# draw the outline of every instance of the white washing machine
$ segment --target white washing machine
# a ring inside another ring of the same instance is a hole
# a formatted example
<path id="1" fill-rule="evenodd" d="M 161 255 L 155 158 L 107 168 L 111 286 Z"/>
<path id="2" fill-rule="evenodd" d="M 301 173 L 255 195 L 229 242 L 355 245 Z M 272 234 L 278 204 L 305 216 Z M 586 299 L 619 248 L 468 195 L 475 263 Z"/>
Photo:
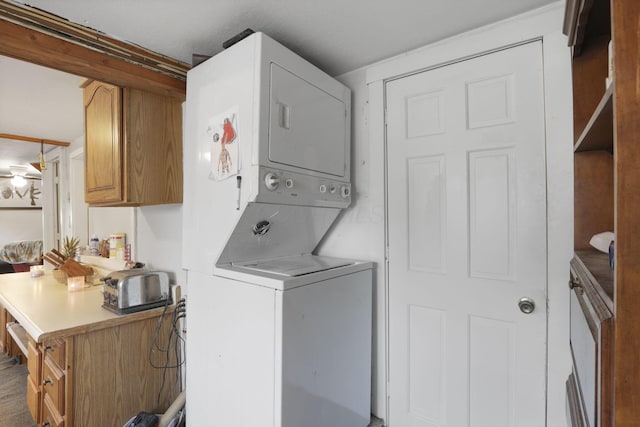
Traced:
<path id="1" fill-rule="evenodd" d="M 365 427 L 370 423 L 372 264 L 311 255 L 342 210 L 351 204 L 350 155 L 351 92 L 347 87 L 262 33 L 255 33 L 188 72 L 184 152 L 183 267 L 187 270 L 187 421 L 191 426 L 253 427 Z"/>
<path id="2" fill-rule="evenodd" d="M 235 426 L 286 427 L 365 427 L 370 421 L 372 264 L 312 255 L 301 255 L 268 260 L 235 263 L 219 267 L 214 276 L 189 271 L 189 282 L 200 285 L 189 289 L 189 299 L 192 308 L 209 312 L 207 323 L 189 324 L 188 335 L 207 336 L 207 340 L 188 341 L 189 360 L 206 367 L 200 372 L 189 372 L 188 391 L 199 390 L 190 399 L 187 408 L 190 419 L 210 420 L 210 425 L 229 427 Z"/>

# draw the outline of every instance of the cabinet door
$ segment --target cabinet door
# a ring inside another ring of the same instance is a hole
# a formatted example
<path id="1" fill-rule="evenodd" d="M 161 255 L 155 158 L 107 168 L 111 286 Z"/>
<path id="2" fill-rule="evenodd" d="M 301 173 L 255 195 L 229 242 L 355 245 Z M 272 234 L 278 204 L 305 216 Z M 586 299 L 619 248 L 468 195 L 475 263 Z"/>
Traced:
<path id="1" fill-rule="evenodd" d="M 613 400 L 611 380 L 612 316 L 605 303 L 599 296 L 596 284 L 590 280 L 589 276 L 576 259 L 571 262 L 572 289 L 570 301 L 570 346 L 573 363 L 573 371 L 576 393 L 586 425 L 594 427 L 612 427 L 611 410 Z"/>
<path id="2" fill-rule="evenodd" d="M 36 384 L 37 380 L 34 380 L 30 374 L 27 377 L 26 402 L 27 406 L 30 413 L 36 423 L 40 423 L 40 412 L 41 392 L 40 387 Z"/>
<path id="3" fill-rule="evenodd" d="M 43 400 L 42 417 L 42 427 L 64 427 L 64 419 L 58 411 L 51 399 L 48 393 Z"/>
<path id="4" fill-rule="evenodd" d="M 100 82 L 93 82 L 84 88 L 85 124 L 85 163 L 85 202 L 90 203 L 105 203 L 122 201 L 123 195 L 122 169 L 123 170 L 121 126 L 122 120 L 121 97 L 122 92 L 121 88 Z"/>
<path id="5" fill-rule="evenodd" d="M 60 370 L 66 370 L 65 359 L 65 341 L 58 339 L 51 339 L 43 341 L 43 351 L 44 355 L 52 359 L 55 364 Z"/>
<path id="6" fill-rule="evenodd" d="M 7 335 L 6 331 L 7 317 L 7 311 L 0 304 L 0 353 L 6 353 L 8 350 Z"/>
<path id="7" fill-rule="evenodd" d="M 64 374 L 50 357 L 45 357 L 43 368 L 43 372 L 42 391 L 49 396 L 53 404 L 60 413 L 64 413 L 65 381 Z"/>

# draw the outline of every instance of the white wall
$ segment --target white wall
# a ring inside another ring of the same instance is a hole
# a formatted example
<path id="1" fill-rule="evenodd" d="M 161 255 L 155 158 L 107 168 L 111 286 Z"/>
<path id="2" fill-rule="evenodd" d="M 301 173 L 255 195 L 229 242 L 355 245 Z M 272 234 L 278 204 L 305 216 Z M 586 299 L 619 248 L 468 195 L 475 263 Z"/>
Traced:
<path id="1" fill-rule="evenodd" d="M 0 211 L 0 246 L 10 242 L 26 240 L 42 240 L 43 236 L 43 231 L 42 210 L 38 209 L 5 209 Z"/>
<path id="2" fill-rule="evenodd" d="M 186 285 L 186 275 L 181 266 L 182 246 L 182 205 L 162 205 L 137 208 L 137 244 L 138 259 L 146 263 L 148 268 L 153 269 L 168 271 L 172 280 L 181 285 Z M 186 288 L 183 288 L 183 294 L 186 294 Z"/>
<path id="3" fill-rule="evenodd" d="M 570 358 L 568 350 L 568 265 L 572 255 L 573 222 L 572 145 L 572 106 L 570 54 L 565 37 L 561 34 L 563 11 L 563 3 L 557 3 L 532 12 L 453 37 L 343 75 L 338 78 L 353 90 L 353 123 L 352 174 L 355 192 L 354 203 L 341 216 L 319 248 L 319 254 L 371 260 L 377 262 L 377 272 L 374 287 L 374 314 L 372 412 L 382 418 L 387 418 L 386 336 L 386 300 L 387 290 L 385 260 L 384 101 L 384 80 L 524 41 L 539 38 L 543 39 L 545 91 L 548 185 L 548 343 L 548 399 L 547 418 L 549 426 L 563 426 L 566 422 L 564 407 L 564 383 L 570 371 Z"/>
<path id="4" fill-rule="evenodd" d="M 132 256 L 135 256 L 136 244 L 135 240 L 136 234 L 136 227 L 135 208 L 129 207 L 90 207 L 88 216 L 89 232 L 89 237 L 95 233 L 100 240 L 108 240 L 111 234 L 124 232 L 126 235 L 126 243 L 132 243 Z M 88 242 L 81 242 L 82 245 L 88 245 Z"/>

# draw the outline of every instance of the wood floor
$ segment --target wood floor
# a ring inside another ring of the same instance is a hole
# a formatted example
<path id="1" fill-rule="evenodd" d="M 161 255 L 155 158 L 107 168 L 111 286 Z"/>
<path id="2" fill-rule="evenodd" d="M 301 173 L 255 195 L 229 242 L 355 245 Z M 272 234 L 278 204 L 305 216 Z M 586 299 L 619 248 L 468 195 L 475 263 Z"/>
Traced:
<path id="1" fill-rule="evenodd" d="M 12 359 L 3 354 L 0 354 L 0 427 L 36 427 L 26 405 L 26 388 L 27 366 L 18 364 L 16 359 Z"/>

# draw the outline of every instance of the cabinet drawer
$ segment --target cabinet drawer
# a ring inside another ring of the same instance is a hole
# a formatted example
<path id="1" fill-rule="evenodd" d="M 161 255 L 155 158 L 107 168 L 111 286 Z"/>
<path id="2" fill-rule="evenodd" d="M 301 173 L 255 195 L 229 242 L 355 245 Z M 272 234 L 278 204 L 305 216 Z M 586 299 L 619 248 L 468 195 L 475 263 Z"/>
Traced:
<path id="1" fill-rule="evenodd" d="M 43 379 L 42 383 L 43 387 L 43 392 L 50 397 L 50 399 L 60 413 L 64 407 L 64 374 L 56 365 L 51 358 L 45 356 L 43 367 Z"/>
<path id="2" fill-rule="evenodd" d="M 45 394 L 43 409 L 42 424 L 40 424 L 44 427 L 60 427 L 64 426 L 64 420 L 63 418 L 55 406 L 49 394 Z"/>
<path id="3" fill-rule="evenodd" d="M 43 353 L 45 357 L 50 357 L 61 370 L 66 370 L 65 354 L 65 350 L 66 346 L 64 341 L 60 340 L 48 340 L 43 342 Z"/>
<path id="4" fill-rule="evenodd" d="M 29 411 L 33 418 L 36 423 L 40 422 L 39 416 L 40 412 L 41 393 L 40 388 L 34 380 L 31 375 L 28 375 L 27 378 L 26 401 Z"/>
<path id="5" fill-rule="evenodd" d="M 35 342 L 31 339 L 29 339 L 27 345 L 28 353 L 27 357 L 28 359 L 27 363 L 28 371 L 30 375 L 36 384 L 39 384 L 39 378 L 41 378 L 41 353 L 38 349 Z"/>

